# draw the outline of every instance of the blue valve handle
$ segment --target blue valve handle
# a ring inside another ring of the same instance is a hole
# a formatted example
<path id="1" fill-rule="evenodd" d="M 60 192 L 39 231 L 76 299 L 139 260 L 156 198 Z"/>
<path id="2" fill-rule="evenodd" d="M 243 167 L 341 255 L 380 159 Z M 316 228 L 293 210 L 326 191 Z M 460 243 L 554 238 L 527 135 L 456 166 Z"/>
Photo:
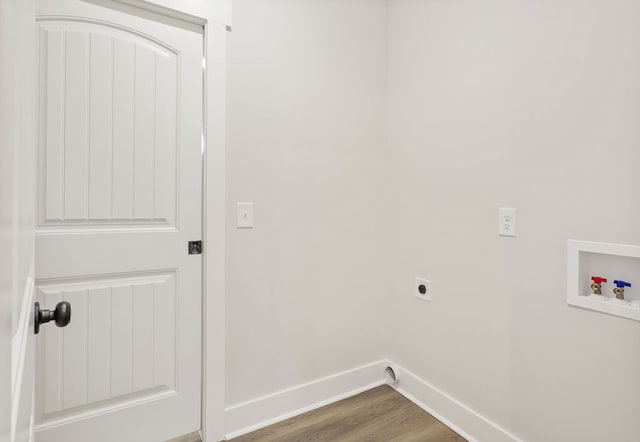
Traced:
<path id="1" fill-rule="evenodd" d="M 614 283 L 618 288 L 631 287 L 631 283 L 626 282 L 621 280 L 614 280 Z"/>

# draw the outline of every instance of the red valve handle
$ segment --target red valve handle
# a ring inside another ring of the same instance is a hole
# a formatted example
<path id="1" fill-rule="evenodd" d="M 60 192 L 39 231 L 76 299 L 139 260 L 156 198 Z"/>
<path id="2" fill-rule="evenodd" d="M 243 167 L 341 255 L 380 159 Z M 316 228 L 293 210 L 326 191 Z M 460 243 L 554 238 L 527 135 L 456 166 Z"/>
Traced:
<path id="1" fill-rule="evenodd" d="M 607 278 L 595 277 L 590 278 L 592 279 L 594 283 L 599 284 L 605 282 L 605 283 L 607 282 Z"/>

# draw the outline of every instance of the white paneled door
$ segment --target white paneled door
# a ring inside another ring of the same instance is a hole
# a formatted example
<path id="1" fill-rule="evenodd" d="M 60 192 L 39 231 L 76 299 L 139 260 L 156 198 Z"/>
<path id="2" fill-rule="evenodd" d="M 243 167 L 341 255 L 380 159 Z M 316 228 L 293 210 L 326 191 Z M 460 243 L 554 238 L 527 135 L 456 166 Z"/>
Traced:
<path id="1" fill-rule="evenodd" d="M 36 233 L 36 296 L 42 308 L 53 309 L 59 301 L 69 301 L 73 312 L 69 326 L 60 329 L 51 324 L 43 325 L 37 339 L 36 412 L 38 442 L 102 442 L 162 441 L 200 429 L 201 412 L 201 255 L 189 253 L 188 242 L 202 239 L 203 38 L 201 29 L 113 2 L 120 10 L 109 9 L 110 1 L 42 0 L 38 6 L 40 122 L 38 221 Z"/>

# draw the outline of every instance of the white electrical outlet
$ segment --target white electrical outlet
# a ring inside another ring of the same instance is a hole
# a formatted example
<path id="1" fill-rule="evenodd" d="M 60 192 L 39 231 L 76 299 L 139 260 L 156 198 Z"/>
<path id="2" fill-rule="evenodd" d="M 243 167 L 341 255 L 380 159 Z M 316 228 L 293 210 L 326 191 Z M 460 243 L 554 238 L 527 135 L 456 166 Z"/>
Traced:
<path id="1" fill-rule="evenodd" d="M 426 301 L 431 302 L 431 292 L 430 281 L 425 279 L 416 277 L 415 280 L 414 294 L 416 298 Z"/>
<path id="2" fill-rule="evenodd" d="M 499 219 L 498 234 L 501 236 L 516 237 L 516 229 L 517 223 L 516 214 L 516 208 L 499 208 Z"/>

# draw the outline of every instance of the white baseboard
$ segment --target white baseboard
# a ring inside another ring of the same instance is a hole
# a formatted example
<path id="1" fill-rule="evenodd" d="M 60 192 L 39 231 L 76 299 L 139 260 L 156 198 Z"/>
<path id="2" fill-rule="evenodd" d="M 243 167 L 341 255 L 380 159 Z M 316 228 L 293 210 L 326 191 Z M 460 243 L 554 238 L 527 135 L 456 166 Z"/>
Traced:
<path id="1" fill-rule="evenodd" d="M 519 438 L 433 385 L 399 366 L 399 382 L 395 387 L 398 392 L 455 431 L 470 442 L 522 442 Z"/>
<path id="2" fill-rule="evenodd" d="M 385 383 L 383 370 L 388 366 L 392 366 L 397 372 L 400 381 L 394 387 L 401 394 L 471 442 L 522 442 L 516 436 L 431 384 L 392 362 L 383 360 L 359 367 L 232 406 L 225 409 L 226 439 L 231 439 L 357 394 Z"/>
<path id="3" fill-rule="evenodd" d="M 383 384 L 384 369 L 386 365 L 386 361 L 378 361 L 284 390 L 229 407 L 225 409 L 226 440 L 231 439 L 295 416 L 346 398 Z"/>

